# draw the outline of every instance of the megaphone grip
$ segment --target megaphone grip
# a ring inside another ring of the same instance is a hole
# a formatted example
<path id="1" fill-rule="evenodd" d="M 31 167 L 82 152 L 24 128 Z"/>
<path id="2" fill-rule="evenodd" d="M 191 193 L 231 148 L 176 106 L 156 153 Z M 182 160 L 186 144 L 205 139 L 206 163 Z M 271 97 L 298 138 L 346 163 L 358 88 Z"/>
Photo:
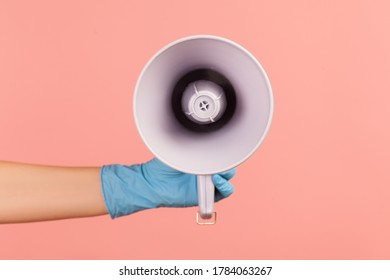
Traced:
<path id="1" fill-rule="evenodd" d="M 214 184 L 213 184 L 211 175 L 198 175 L 197 178 L 198 203 L 199 205 L 199 213 L 202 219 L 208 219 L 212 218 L 214 210 L 214 203 L 215 189 Z"/>

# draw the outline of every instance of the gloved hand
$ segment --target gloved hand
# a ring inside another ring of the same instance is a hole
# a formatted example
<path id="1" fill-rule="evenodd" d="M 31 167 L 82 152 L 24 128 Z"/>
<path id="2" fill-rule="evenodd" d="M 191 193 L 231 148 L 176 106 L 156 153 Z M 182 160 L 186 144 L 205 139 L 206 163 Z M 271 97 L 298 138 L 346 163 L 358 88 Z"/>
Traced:
<path id="1" fill-rule="evenodd" d="M 144 164 L 127 166 L 119 165 L 107 165 L 102 167 L 100 175 L 103 195 L 106 207 L 111 217 L 114 218 L 133 213 L 141 210 L 160 207 L 186 207 L 198 205 L 196 175 L 187 174 L 174 170 L 155 158 Z M 216 189 L 215 196 L 215 201 L 218 201 L 233 194 L 233 186 L 227 181 L 235 175 L 235 170 L 233 169 L 226 172 L 211 176 Z"/>

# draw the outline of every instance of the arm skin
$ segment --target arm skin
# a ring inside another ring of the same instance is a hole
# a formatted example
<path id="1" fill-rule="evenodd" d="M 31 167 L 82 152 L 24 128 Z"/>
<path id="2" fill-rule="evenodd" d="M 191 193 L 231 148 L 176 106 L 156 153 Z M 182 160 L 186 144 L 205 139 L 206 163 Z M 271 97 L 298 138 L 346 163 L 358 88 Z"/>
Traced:
<path id="1" fill-rule="evenodd" d="M 101 190 L 100 179 L 100 167 L 57 167 L 25 164 L 6 162 L 0 162 L 0 223 L 17 223 L 72 218 L 102 215 L 107 213 Z"/>

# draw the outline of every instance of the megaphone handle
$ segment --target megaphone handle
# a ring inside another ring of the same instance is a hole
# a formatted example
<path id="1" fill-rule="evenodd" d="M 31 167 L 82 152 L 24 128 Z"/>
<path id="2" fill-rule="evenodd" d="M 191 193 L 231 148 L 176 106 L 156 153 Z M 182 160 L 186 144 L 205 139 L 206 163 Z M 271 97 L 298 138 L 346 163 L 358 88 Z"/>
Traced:
<path id="1" fill-rule="evenodd" d="M 210 219 L 213 217 L 214 211 L 214 201 L 215 189 L 214 184 L 213 184 L 211 175 L 197 175 L 197 186 L 198 196 L 199 210 L 199 214 L 202 219 Z"/>

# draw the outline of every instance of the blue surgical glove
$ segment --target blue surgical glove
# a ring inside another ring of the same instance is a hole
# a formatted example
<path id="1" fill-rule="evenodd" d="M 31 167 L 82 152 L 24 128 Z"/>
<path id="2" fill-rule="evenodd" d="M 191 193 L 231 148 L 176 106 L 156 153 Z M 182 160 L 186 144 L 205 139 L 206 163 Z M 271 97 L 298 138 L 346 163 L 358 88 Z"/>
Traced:
<path id="1" fill-rule="evenodd" d="M 174 170 L 155 158 L 144 164 L 127 166 L 119 165 L 107 165 L 102 167 L 100 175 L 102 191 L 106 207 L 111 217 L 114 218 L 133 213 L 141 210 L 160 207 L 186 207 L 198 205 L 197 187 L 195 175 L 187 174 Z M 235 170 L 233 169 L 226 172 L 212 176 L 213 182 L 216 188 L 215 201 L 218 201 L 233 194 L 233 186 L 227 181 L 235 175 Z"/>

